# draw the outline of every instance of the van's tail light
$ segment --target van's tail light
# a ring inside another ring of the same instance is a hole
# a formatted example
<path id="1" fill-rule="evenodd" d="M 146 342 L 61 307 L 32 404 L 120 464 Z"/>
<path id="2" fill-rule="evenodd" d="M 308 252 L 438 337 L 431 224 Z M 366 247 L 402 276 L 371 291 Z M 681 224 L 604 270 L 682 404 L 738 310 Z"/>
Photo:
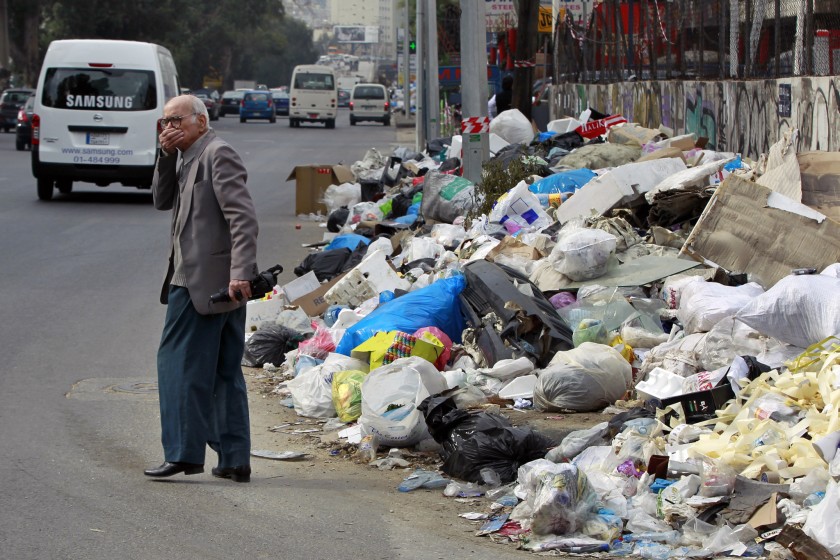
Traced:
<path id="1" fill-rule="evenodd" d="M 245 101 L 244 99 L 240 102 L 240 105 L 243 109 L 245 106 Z"/>
<path id="2" fill-rule="evenodd" d="M 384 110 L 389 110 L 389 102 L 386 101 L 384 104 Z"/>
<path id="3" fill-rule="evenodd" d="M 40 119 L 39 115 L 33 113 L 31 123 L 32 123 L 31 144 L 33 146 L 39 145 L 40 135 Z"/>
<path id="4" fill-rule="evenodd" d="M 28 117 L 26 115 L 25 111 L 22 109 L 20 109 L 17 116 L 17 120 L 22 123 L 26 123 L 28 121 Z"/>
<path id="5" fill-rule="evenodd" d="M 268 99 L 267 104 L 268 107 L 272 107 L 273 106 L 273 102 L 272 99 Z"/>
<path id="6" fill-rule="evenodd" d="M 352 111 L 353 111 L 354 105 L 352 101 L 351 100 L 348 104 L 349 110 Z"/>

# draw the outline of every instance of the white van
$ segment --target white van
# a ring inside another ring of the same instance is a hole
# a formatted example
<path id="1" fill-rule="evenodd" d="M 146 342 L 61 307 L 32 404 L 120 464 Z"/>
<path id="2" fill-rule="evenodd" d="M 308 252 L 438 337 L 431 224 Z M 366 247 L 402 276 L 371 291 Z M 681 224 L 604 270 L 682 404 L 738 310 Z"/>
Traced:
<path id="1" fill-rule="evenodd" d="M 150 43 L 114 40 L 58 40 L 51 43 L 45 56 L 37 86 L 32 126 L 32 172 L 37 181 L 38 199 L 50 201 L 56 188 L 62 193 L 70 193 L 74 181 L 89 182 L 103 187 L 115 182 L 144 189 L 151 186 L 158 149 L 157 119 L 162 117 L 165 103 L 180 92 L 176 67 L 171 54 L 166 48 Z"/>
<path id="2" fill-rule="evenodd" d="M 289 119 L 290 127 L 299 127 L 301 122 L 324 122 L 327 129 L 335 128 L 335 122 L 337 114 L 338 98 L 337 83 L 334 71 L 331 67 L 318 65 L 301 65 L 294 67 L 289 94 L 290 98 Z"/>
<path id="3" fill-rule="evenodd" d="M 350 124 L 355 126 L 357 122 L 368 121 L 380 122 L 386 126 L 390 126 L 390 107 L 386 89 L 383 85 L 376 83 L 360 83 L 353 87 L 349 104 L 350 116 Z"/>

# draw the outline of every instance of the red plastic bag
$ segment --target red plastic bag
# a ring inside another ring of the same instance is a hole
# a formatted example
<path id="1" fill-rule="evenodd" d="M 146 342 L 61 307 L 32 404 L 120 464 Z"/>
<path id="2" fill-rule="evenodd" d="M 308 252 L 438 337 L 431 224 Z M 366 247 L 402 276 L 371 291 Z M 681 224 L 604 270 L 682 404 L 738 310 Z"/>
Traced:
<path id="1" fill-rule="evenodd" d="M 317 329 L 312 337 L 300 343 L 298 347 L 299 354 L 304 354 L 322 360 L 326 359 L 327 355 L 335 350 L 336 344 L 332 337 L 331 330 L 312 325 Z"/>

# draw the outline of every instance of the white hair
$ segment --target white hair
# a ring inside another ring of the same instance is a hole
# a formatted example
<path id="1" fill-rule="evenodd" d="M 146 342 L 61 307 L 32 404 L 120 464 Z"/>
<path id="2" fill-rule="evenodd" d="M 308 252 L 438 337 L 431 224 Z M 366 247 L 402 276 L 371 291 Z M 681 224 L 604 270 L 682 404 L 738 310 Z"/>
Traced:
<path id="1" fill-rule="evenodd" d="M 190 95 L 190 101 L 192 105 L 193 112 L 196 114 L 194 116 L 196 119 L 198 115 L 204 115 L 209 122 L 209 117 L 206 106 L 202 100 L 196 96 Z"/>

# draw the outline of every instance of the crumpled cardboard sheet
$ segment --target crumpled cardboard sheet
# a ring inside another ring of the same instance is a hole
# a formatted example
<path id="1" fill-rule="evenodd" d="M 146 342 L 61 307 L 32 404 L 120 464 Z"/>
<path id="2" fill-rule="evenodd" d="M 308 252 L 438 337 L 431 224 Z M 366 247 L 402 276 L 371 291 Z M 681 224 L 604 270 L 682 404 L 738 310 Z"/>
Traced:
<path id="1" fill-rule="evenodd" d="M 795 268 L 814 267 L 820 270 L 840 260 L 840 223 L 831 220 L 805 205 L 797 203 L 762 186 L 745 180 L 735 175 L 730 175 L 718 188 L 684 244 L 681 253 L 734 273 L 749 273 L 752 278 L 767 289 Z"/>
<path id="2" fill-rule="evenodd" d="M 795 360 L 788 363 L 788 369 L 782 373 L 776 370 L 766 372 L 744 386 L 739 396 L 726 408 L 718 412 L 719 417 L 713 433 L 701 435 L 700 439 L 689 447 L 690 453 L 716 459 L 737 469 L 748 478 L 757 479 L 765 472 L 776 473 L 784 480 L 802 476 L 814 469 L 826 469 L 828 465 L 813 442 L 840 429 L 840 341 L 834 338 L 833 342 L 823 341 L 812 347 Z M 806 411 L 806 417 L 791 427 L 768 418 L 755 418 L 755 401 L 768 394 L 774 394 Z M 767 429 L 775 429 L 777 440 L 765 443 Z M 807 433 L 810 439 L 802 437 Z"/>
<path id="3" fill-rule="evenodd" d="M 800 168 L 796 152 L 796 145 L 798 137 L 798 129 L 791 129 L 784 133 L 782 137 L 776 143 L 771 146 L 766 162 L 766 169 L 763 175 L 757 179 L 757 183 L 767 187 L 798 202 L 802 201 L 802 194 Z"/>
<path id="4" fill-rule="evenodd" d="M 802 202 L 823 214 L 836 221 L 840 221 L 840 153 L 816 151 L 797 154 L 801 178 L 801 186 Z"/>

